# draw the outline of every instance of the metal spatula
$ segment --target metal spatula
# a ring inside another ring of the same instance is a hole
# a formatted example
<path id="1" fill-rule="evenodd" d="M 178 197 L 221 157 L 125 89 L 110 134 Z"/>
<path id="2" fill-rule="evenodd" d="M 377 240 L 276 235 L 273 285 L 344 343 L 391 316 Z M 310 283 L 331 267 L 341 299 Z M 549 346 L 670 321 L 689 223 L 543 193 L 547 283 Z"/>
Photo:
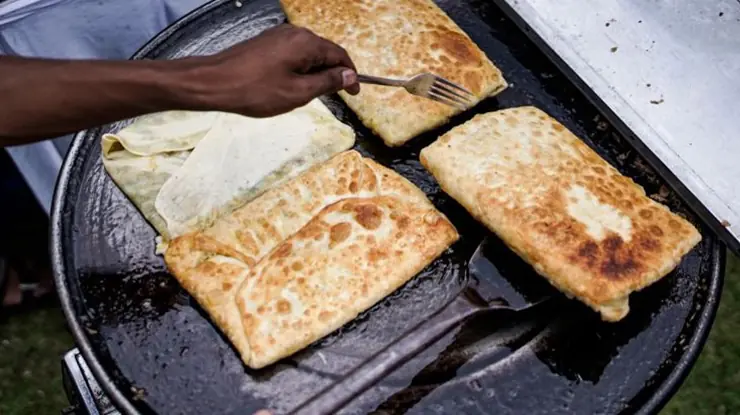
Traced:
<path id="1" fill-rule="evenodd" d="M 522 281 L 521 275 L 510 275 L 500 272 L 486 257 L 485 252 L 490 240 L 486 238 L 477 248 L 468 263 L 469 275 L 467 286 L 434 314 L 408 331 L 398 340 L 381 350 L 348 373 L 344 378 L 329 386 L 295 409 L 292 413 L 310 415 L 333 414 L 399 367 L 413 358 L 433 343 L 471 317 L 485 313 L 501 313 L 522 312 L 542 303 L 551 297 L 553 291 L 551 287 L 536 283 L 534 287 L 523 287 L 528 281 Z"/>

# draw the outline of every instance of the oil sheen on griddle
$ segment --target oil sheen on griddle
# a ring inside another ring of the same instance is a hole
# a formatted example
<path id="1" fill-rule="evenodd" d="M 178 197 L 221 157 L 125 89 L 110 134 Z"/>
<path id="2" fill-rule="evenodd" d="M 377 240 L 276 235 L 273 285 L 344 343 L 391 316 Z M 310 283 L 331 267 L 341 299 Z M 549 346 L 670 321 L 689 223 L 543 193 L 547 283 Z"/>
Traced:
<path id="1" fill-rule="evenodd" d="M 541 276 L 537 275 L 533 268 L 524 262 L 521 258 L 512 256 L 502 241 L 491 234 L 482 243 L 480 257 L 472 259 L 471 270 L 468 276 L 471 284 L 475 286 L 475 293 L 482 306 L 492 302 L 499 301 L 514 309 L 524 308 L 547 297 L 558 295 L 554 289 Z M 475 285 L 476 279 L 481 280 Z"/>

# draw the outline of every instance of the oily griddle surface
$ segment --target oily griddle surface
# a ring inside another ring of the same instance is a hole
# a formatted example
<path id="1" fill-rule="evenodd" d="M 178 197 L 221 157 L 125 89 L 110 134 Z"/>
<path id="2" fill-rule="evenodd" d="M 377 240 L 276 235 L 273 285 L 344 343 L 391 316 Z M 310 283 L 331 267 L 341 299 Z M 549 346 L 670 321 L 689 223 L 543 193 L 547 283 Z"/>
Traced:
<path id="1" fill-rule="evenodd" d="M 693 343 L 702 342 L 715 307 L 723 255 L 717 242 L 620 136 L 495 5 L 487 1 L 445 0 L 438 3 L 496 63 L 512 87 L 454 120 L 447 126 L 419 137 L 402 148 L 390 149 L 368 131 L 336 96 L 325 101 L 340 119 L 354 127 L 358 137 L 356 149 L 404 175 L 421 188 L 458 228 L 463 238 L 409 284 L 339 331 L 292 357 L 259 372 L 246 369 L 231 346 L 189 296 L 167 272 L 161 257 L 154 255 L 154 231 L 104 172 L 99 155 L 99 135 L 123 124 L 91 131 L 77 138 L 70 174 L 62 179 L 68 187 L 60 215 L 63 268 L 76 311 L 99 358 L 119 388 L 145 413 L 248 414 L 264 406 L 285 412 L 313 394 L 453 296 L 466 278 L 466 262 L 486 232 L 453 200 L 443 193 L 418 161 L 418 152 L 440 134 L 477 113 L 530 104 L 545 110 L 594 147 L 608 161 L 646 188 L 648 194 L 660 194 L 672 209 L 685 215 L 702 229 L 704 239 L 673 274 L 631 299 L 632 313 L 620 324 L 601 323 L 597 315 L 579 304 L 559 299 L 538 312 L 490 320 L 475 320 L 446 337 L 351 404 L 343 413 L 612 413 L 637 410 L 656 395 L 665 394 L 662 384 L 697 356 L 685 354 Z M 258 0 L 239 6 L 224 0 L 167 31 L 142 52 L 143 57 L 163 59 L 194 54 L 211 54 L 284 20 L 276 1 Z M 518 275 L 523 284 L 541 284 L 541 278 L 495 238 L 487 256 L 502 272 Z"/>

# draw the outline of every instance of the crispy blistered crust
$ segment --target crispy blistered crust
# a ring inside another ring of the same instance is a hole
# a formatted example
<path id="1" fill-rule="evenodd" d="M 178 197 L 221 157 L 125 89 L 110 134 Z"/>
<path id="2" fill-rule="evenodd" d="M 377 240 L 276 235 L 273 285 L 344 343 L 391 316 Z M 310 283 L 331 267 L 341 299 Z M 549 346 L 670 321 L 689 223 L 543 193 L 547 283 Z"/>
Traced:
<path id="1" fill-rule="evenodd" d="M 346 199 L 370 199 L 383 196 L 433 212 L 433 206 L 419 189 L 396 173 L 361 156 L 356 151 L 347 151 L 336 156 L 321 165 L 315 166 L 300 176 L 265 193 L 246 205 L 219 219 L 211 228 L 177 238 L 171 242 L 165 256 L 166 263 L 175 277 L 196 299 L 237 348 L 246 364 L 254 368 L 250 343 L 235 301 L 238 288 L 262 259 L 310 222 L 327 207 Z M 444 234 L 430 239 L 444 245 Z"/>
<path id="2" fill-rule="evenodd" d="M 606 321 L 621 320 L 629 311 L 628 296 L 668 274 L 702 238 L 693 225 L 646 196 L 641 187 L 622 175 L 558 122 L 536 108 L 523 107 L 479 115 L 444 135 L 421 152 L 421 161 L 447 192 L 559 289 L 598 310 Z"/>
<path id="3" fill-rule="evenodd" d="M 359 72 L 382 77 L 406 78 L 425 72 L 431 72 L 465 87 L 476 95 L 476 103 L 505 89 L 507 85 L 501 73 L 473 41 L 440 9 L 431 0 L 281 0 L 282 7 L 291 23 L 304 27 L 344 47 L 349 53 Z M 441 125 L 460 110 L 423 98 L 416 97 L 402 89 L 362 84 L 361 94 L 354 96 L 341 92 L 341 96 L 365 124 L 372 129 L 390 146 L 399 146 L 421 133 Z"/>
<path id="4" fill-rule="evenodd" d="M 337 329 L 394 291 L 417 274 L 459 237 L 451 224 L 433 207 L 390 196 L 378 197 L 345 199 L 325 208 L 298 232 L 283 242 L 255 267 L 240 289 L 237 299 L 251 351 L 250 366 L 256 368 L 266 366 L 303 348 Z"/>

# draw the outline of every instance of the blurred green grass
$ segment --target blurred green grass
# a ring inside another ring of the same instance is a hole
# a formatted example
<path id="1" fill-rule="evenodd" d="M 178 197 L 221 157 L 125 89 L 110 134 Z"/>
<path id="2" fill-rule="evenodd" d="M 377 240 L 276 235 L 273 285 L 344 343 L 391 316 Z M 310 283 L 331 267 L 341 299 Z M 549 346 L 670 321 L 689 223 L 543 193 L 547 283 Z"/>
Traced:
<path id="1" fill-rule="evenodd" d="M 728 259 L 723 291 L 719 311 L 708 340 L 697 363 L 680 390 L 663 411 L 663 415 L 709 415 L 740 414 L 740 259 L 730 255 Z"/>
<path id="2" fill-rule="evenodd" d="M 61 311 L 57 309 L 46 309 L 12 317 L 0 323 L 0 415 L 31 415 L 58 414 L 67 404 L 61 381 L 60 360 L 63 354 L 72 347 L 73 341 L 66 329 Z M 663 411 L 663 415 L 709 415 L 740 414 L 740 262 L 737 258 L 729 257 L 722 301 L 712 332 L 699 360 L 679 392 Z"/>
<path id="3" fill-rule="evenodd" d="M 39 309 L 22 315 L 12 316 L 5 321 L 0 322 L 0 415 L 40 415 L 51 414 L 58 415 L 68 404 L 62 385 L 61 374 L 61 356 L 73 346 L 73 340 L 66 328 L 66 323 L 60 308 Z"/>

